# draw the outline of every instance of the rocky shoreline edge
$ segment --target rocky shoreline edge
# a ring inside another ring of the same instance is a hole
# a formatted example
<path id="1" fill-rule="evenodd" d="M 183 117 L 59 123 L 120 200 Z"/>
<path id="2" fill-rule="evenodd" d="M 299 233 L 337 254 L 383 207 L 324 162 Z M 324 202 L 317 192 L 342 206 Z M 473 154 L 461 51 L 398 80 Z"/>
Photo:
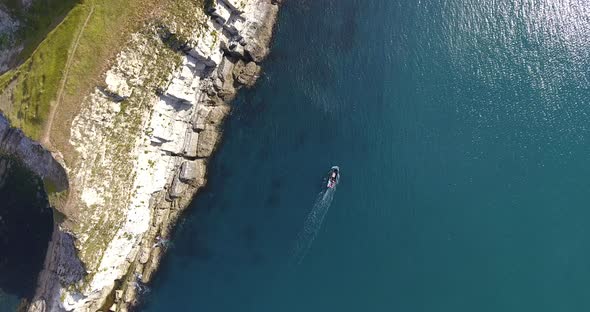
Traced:
<path id="1" fill-rule="evenodd" d="M 42 271 L 39 275 L 36 293 L 27 311 L 128 311 L 137 305 L 139 290 L 151 281 L 165 251 L 164 239 L 168 238 L 179 217 L 206 182 L 207 162 L 220 140 L 223 120 L 230 112 L 230 104 L 240 87 L 252 87 L 261 73 L 260 63 L 267 55 L 279 9 L 280 0 L 207 1 L 205 30 L 194 36 L 165 25 L 152 25 L 149 36 L 135 36 L 131 45 L 118 56 L 116 64 L 105 74 L 105 84 L 86 97 L 82 110 L 73 120 L 71 142 L 78 156 L 66 162 L 59 151 L 54 151 L 53 156 L 38 144 L 28 139 L 19 130 L 13 129 L 0 115 L 0 151 L 17 157 L 52 187 L 55 225 Z M 158 63 L 157 57 L 167 55 L 158 50 L 150 50 L 153 45 L 150 40 L 160 41 L 179 56 L 161 65 L 172 72 L 153 82 L 147 78 L 158 74 L 151 66 Z M 124 146 L 112 139 L 125 142 L 126 134 L 131 142 Z"/>
<path id="2" fill-rule="evenodd" d="M 229 104 L 235 97 L 239 89 L 243 87 L 252 88 L 261 74 L 260 64 L 268 55 L 274 28 L 278 14 L 278 6 L 281 0 L 258 0 L 256 5 L 261 13 L 258 17 L 260 23 L 251 28 L 251 41 L 234 42 L 222 47 L 224 54 L 220 64 L 209 75 L 210 82 L 204 85 L 202 95 L 198 102 L 210 108 L 196 111 L 190 123 L 193 127 L 187 131 L 199 131 L 200 141 L 205 134 L 207 145 L 198 146 L 200 142 L 193 141 L 194 147 L 186 150 L 196 150 L 195 154 L 184 156 L 189 160 L 182 163 L 179 167 L 167 193 L 161 195 L 154 202 L 154 206 L 159 212 L 142 244 L 142 248 L 134 262 L 133 274 L 128 274 L 127 286 L 138 281 L 144 284 L 149 283 L 159 266 L 166 247 L 162 242 L 169 237 L 182 212 L 188 207 L 197 193 L 206 184 L 207 161 L 215 150 L 221 139 L 223 121 L 231 111 Z M 135 306 L 138 302 L 137 287 L 128 287 L 126 292 L 122 289 L 114 291 L 113 304 L 123 306 Z M 126 311 L 122 308 L 115 311 Z M 212 18 L 220 18 L 214 14 Z M 203 160 L 198 159 L 203 156 Z"/>

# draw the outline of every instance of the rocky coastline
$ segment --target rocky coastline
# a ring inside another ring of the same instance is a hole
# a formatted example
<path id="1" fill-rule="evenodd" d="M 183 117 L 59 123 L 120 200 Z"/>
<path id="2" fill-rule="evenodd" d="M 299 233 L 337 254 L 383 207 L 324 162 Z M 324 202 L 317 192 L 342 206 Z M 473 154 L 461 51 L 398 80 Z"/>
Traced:
<path id="1" fill-rule="evenodd" d="M 0 152 L 15 156 L 35 173 L 44 179 L 55 214 L 56 222 L 35 295 L 27 311 L 127 311 L 137 304 L 138 292 L 143 284 L 150 283 L 166 247 L 161 242 L 168 237 L 179 216 L 206 182 L 207 161 L 221 139 L 223 119 L 231 112 L 230 103 L 240 88 L 253 86 L 261 72 L 260 63 L 267 55 L 279 7 L 278 0 L 216 0 L 207 2 L 206 7 L 187 9 L 187 16 L 173 17 L 164 23 L 151 23 L 133 37 L 104 76 L 104 81 L 85 97 L 78 114 L 72 119 L 70 142 L 72 151 L 48 150 L 28 138 L 19 130 L 11 128 L 7 120 L 0 115 Z"/>

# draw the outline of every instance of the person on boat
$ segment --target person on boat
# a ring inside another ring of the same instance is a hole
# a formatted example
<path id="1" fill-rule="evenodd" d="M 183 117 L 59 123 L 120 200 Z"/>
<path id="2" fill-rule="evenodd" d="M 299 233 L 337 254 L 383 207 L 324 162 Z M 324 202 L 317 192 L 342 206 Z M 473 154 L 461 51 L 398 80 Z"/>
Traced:
<path id="1" fill-rule="evenodd" d="M 337 179 L 337 175 L 338 173 L 337 169 L 334 169 L 332 172 L 330 179 L 332 183 L 335 183 Z"/>

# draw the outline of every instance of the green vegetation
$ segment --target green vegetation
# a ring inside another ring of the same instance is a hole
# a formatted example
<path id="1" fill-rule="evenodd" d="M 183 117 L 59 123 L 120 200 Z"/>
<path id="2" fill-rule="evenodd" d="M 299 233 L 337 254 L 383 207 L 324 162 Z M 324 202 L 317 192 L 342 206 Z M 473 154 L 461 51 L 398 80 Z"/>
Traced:
<path id="1" fill-rule="evenodd" d="M 62 71 L 66 63 L 68 55 L 68 50 L 74 37 L 75 31 L 84 16 L 85 11 L 83 6 L 78 6 L 72 10 L 68 16 L 57 29 L 49 33 L 46 40 L 42 42 L 34 53 L 17 69 L 6 73 L 0 77 L 0 87 L 4 87 L 16 78 L 16 84 L 12 94 L 12 108 L 5 112 L 13 125 L 19 127 L 29 136 L 36 139 L 40 137 L 43 124 L 49 112 L 50 103 L 54 100 L 62 78 Z"/>
<path id="2" fill-rule="evenodd" d="M 213 49 L 213 45 L 214 47 L 218 40 L 218 34 L 216 30 L 215 29 L 211 31 L 211 35 L 213 38 L 212 44 L 211 45 L 211 49 Z"/>
<path id="3" fill-rule="evenodd" d="M 50 179 L 46 178 L 44 178 L 43 181 L 44 188 L 46 193 L 49 194 L 56 193 L 58 192 L 58 188 Z"/>
<path id="4" fill-rule="evenodd" d="M 0 76 L 0 94 L 5 91 L 12 81 L 17 81 L 11 94 L 12 104 L 0 104 L 0 108 L 8 117 L 13 125 L 19 127 L 29 136 L 35 139 L 40 139 L 49 116 L 51 104 L 57 103 L 59 110 L 53 123 L 51 141 L 58 148 L 68 145 L 70 118 L 78 112 L 79 104 L 90 89 L 101 82 L 100 76 L 112 60 L 130 38 L 130 34 L 138 30 L 141 25 L 151 18 L 180 21 L 178 34 L 183 36 L 182 29 L 192 29 L 196 13 L 192 10 L 187 10 L 187 5 L 199 7 L 203 5 L 202 0 L 169 1 L 147 0 L 87 0 L 80 2 L 76 0 L 37 0 L 26 12 L 20 8 L 20 0 L 0 0 L 5 7 L 18 18 L 26 21 L 17 37 L 28 38 L 26 42 L 35 42 L 46 36 L 45 40 L 34 49 L 35 44 L 26 43 L 23 55 L 31 55 L 19 67 Z M 70 11 L 60 24 L 47 34 L 57 16 L 64 15 L 66 11 Z M 72 60 L 68 64 L 68 56 Z"/>
<path id="5" fill-rule="evenodd" d="M 45 192 L 47 195 L 48 201 L 50 205 L 54 210 L 53 216 L 56 223 L 61 223 L 65 218 L 65 216 L 54 208 L 58 207 L 62 207 L 67 200 L 68 194 L 68 190 L 66 190 L 59 192 L 57 186 L 49 179 L 45 178 L 42 180 Z"/>
<path id="6" fill-rule="evenodd" d="M 66 165 L 77 159 L 77 154 L 69 143 L 72 120 L 78 113 L 83 103 L 88 104 L 84 99 L 96 86 L 104 83 L 103 73 L 109 68 L 118 53 L 130 46 L 131 34 L 138 31 L 148 21 L 150 25 L 165 24 L 185 44 L 196 31 L 206 29 L 201 0 L 127 0 L 86 0 L 75 5 L 61 22 L 18 68 L 0 76 L 0 96 L 5 91 L 11 103 L 0 103 L 0 107 L 15 126 L 20 127 L 27 135 L 36 139 L 42 138 L 52 109 L 56 112 L 51 131 L 51 146 L 63 153 Z M 97 159 L 91 167 L 92 179 L 109 180 L 110 188 L 104 197 L 104 203 L 92 205 L 81 210 L 71 230 L 76 233 L 84 233 L 85 240 L 77 241 L 80 259 L 90 271 L 96 270 L 106 247 L 125 221 L 124 209 L 118 209 L 128 203 L 133 194 L 128 191 L 127 185 L 118 185 L 117 181 L 133 181 L 133 164 L 128 156 L 133 151 L 149 102 L 145 100 L 156 90 L 165 87 L 173 70 L 182 60 L 180 53 L 153 36 L 153 29 L 146 29 L 140 37 L 148 41 L 143 43 L 147 46 L 142 72 L 150 73 L 143 83 L 143 90 L 135 90 L 131 97 L 120 103 L 121 111 L 111 120 L 116 127 L 105 129 L 106 160 Z M 77 201 L 77 194 L 73 192 L 70 201 L 67 192 L 58 193 L 50 182 L 44 181 L 51 206 L 61 208 L 67 203 L 73 209 L 85 204 Z M 66 218 L 56 210 L 54 214 L 58 224 Z M 125 239 L 134 239 L 130 234 L 125 234 Z M 156 162 L 150 161 L 149 166 L 154 167 Z M 131 49 L 140 49 L 132 44 Z"/>
<path id="7" fill-rule="evenodd" d="M 80 258 L 87 266 L 93 270 L 98 269 L 98 266 L 108 245 L 113 239 L 117 232 L 120 226 L 112 226 L 116 224 L 110 218 L 113 216 L 106 216 L 103 214 L 95 225 L 88 231 L 85 232 L 90 234 L 84 246 L 86 248 L 81 249 L 79 254 Z M 90 281 L 92 276 L 87 276 L 84 284 L 88 284 Z"/>
<path id="8" fill-rule="evenodd" d="M 10 82 L 16 79 L 16 85 L 12 93 L 12 105 L 5 107 L 0 103 L 0 108 L 8 117 L 13 125 L 21 128 L 29 136 L 37 140 L 41 137 L 52 103 L 60 102 L 58 118 L 75 114 L 83 94 L 96 84 L 97 79 L 108 63 L 128 40 L 131 32 L 136 31 L 141 24 L 159 5 L 157 0 L 137 0 L 122 1 L 114 0 L 88 0 L 78 4 L 72 0 L 60 0 L 36 1 L 23 17 L 28 21 L 22 31 L 21 37 L 32 38 L 43 33 L 37 30 L 41 27 L 50 27 L 50 14 L 42 15 L 43 10 L 56 10 L 61 12 L 70 9 L 66 17 L 45 39 L 18 68 L 0 76 L 0 93 L 7 88 Z M 18 0 L 0 0 L 18 17 L 23 11 L 18 8 Z M 68 139 L 67 128 L 58 129 L 60 138 Z M 58 99 L 63 79 L 65 79 L 63 96 Z M 71 53 L 72 60 L 68 67 L 68 57 Z M 26 47 L 35 47 L 27 43 Z M 59 122 L 53 124 L 59 127 Z"/>
<path id="9" fill-rule="evenodd" d="M 10 71 L 1 76 L 0 74 L 0 90 L 4 90 L 11 81 L 13 81 L 14 78 L 16 73 L 14 72 L 16 71 Z"/>

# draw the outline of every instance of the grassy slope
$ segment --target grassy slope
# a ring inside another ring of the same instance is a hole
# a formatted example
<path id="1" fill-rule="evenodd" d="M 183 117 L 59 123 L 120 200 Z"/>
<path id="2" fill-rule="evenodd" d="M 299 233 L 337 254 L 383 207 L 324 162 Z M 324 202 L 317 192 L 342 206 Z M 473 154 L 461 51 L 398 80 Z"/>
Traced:
<path id="1" fill-rule="evenodd" d="M 54 105 L 63 79 L 65 79 L 64 93 L 59 104 L 51 132 L 51 144 L 62 153 L 67 164 L 71 165 L 76 156 L 69 143 L 72 120 L 77 114 L 84 97 L 96 86 L 105 83 L 102 75 L 129 40 L 131 33 L 136 32 L 149 19 L 165 20 L 171 16 L 177 17 L 189 29 L 193 24 L 194 12 L 190 14 L 186 8 L 203 6 L 201 0 L 85 0 L 74 7 L 62 21 L 47 37 L 24 63 L 16 69 L 0 76 L 0 93 L 7 88 L 12 92 L 12 103 L 5 111 L 13 124 L 24 130 L 27 135 L 35 139 L 40 139 L 50 109 L 50 105 Z M 82 256 L 97 257 L 95 261 L 100 259 L 101 254 L 114 233 L 112 223 L 103 217 L 93 229 L 89 229 L 91 240 L 87 245 L 89 249 L 82 252 Z M 66 78 L 63 74 L 71 51 L 75 51 Z M 91 11 L 93 12 L 77 41 L 78 36 Z M 127 142 L 119 142 L 123 148 L 131 148 Z M 51 191 L 51 187 L 46 185 L 50 198 L 54 195 Z M 163 62 L 171 63 L 171 59 L 162 58 Z M 75 42 L 79 45 L 72 49 Z M 55 201 L 64 201 L 58 197 Z"/>
<path id="2" fill-rule="evenodd" d="M 29 136 L 35 139 L 40 139 L 51 105 L 55 101 L 63 76 L 68 54 L 72 49 L 72 44 L 90 11 L 91 5 L 96 7 L 80 39 L 65 86 L 66 93 L 59 109 L 54 125 L 71 121 L 71 117 L 78 111 L 76 105 L 87 90 L 98 81 L 97 77 L 103 72 L 108 60 L 114 57 L 129 36 L 156 7 L 158 1 L 154 0 L 87 0 L 74 6 L 63 21 L 53 30 L 24 63 L 17 68 L 0 76 L 0 92 L 6 89 L 11 81 L 16 81 L 12 94 L 11 105 L 0 105 L 12 123 L 23 130 Z M 64 133 L 65 129 L 57 128 L 57 135 L 51 137 L 59 139 L 69 137 L 69 133 Z M 56 142 L 62 146 L 67 142 Z"/>
<path id="3" fill-rule="evenodd" d="M 27 105 L 28 103 L 42 100 L 46 97 L 46 93 L 36 93 L 39 89 L 44 90 L 45 84 L 49 85 L 53 84 L 54 71 L 60 66 L 61 50 L 50 56 L 42 54 L 32 55 L 35 49 L 46 50 L 46 48 L 39 46 L 42 40 L 46 37 L 51 38 L 52 45 L 62 48 L 68 41 L 68 36 L 50 34 L 49 31 L 71 10 L 78 0 L 35 0 L 27 10 L 23 9 L 20 0 L 0 0 L 0 6 L 18 20 L 21 26 L 15 35 L 15 40 L 24 46 L 16 61 L 20 63 L 27 61 L 19 69 L 8 72 L 0 77 L 0 91 L 4 89 L 13 79 L 17 79 L 19 84 L 24 84 L 31 87 L 17 90 L 16 95 L 17 105 L 9 105 L 5 103 L 0 103 L 0 107 L 9 117 L 15 125 L 27 128 L 34 128 L 42 122 L 43 106 Z M 23 69 L 36 67 L 41 62 L 46 68 L 40 71 L 32 71 L 30 77 L 23 77 L 27 75 L 20 75 Z M 76 16 L 71 16 L 68 21 L 64 21 L 70 28 Z M 34 131 L 26 130 L 30 136 L 35 136 Z M 47 42 L 41 45 L 47 46 Z"/>
<path id="4" fill-rule="evenodd" d="M 79 111 L 79 104 L 94 86 L 103 84 L 104 79 L 100 77 L 109 66 L 109 62 L 113 60 L 117 53 L 121 51 L 126 42 L 130 39 L 130 34 L 138 30 L 144 21 L 151 16 L 162 1 L 152 0 L 95 0 L 95 10 L 81 38 L 66 81 L 64 95 L 53 125 L 51 140 L 66 156 L 70 155 L 68 142 L 70 127 L 73 118 Z"/>
<path id="5" fill-rule="evenodd" d="M 35 139 L 39 137 L 44 122 L 49 110 L 49 103 L 53 100 L 62 76 L 61 72 L 65 64 L 70 46 L 77 28 L 84 16 L 86 8 L 81 6 L 76 6 L 56 29 L 49 33 L 47 37 L 24 63 L 14 70 L 6 73 L 0 77 L 0 82 L 15 79 L 16 83 L 12 96 L 12 104 L 5 112 L 13 125 L 19 127 L 29 136 Z"/>

